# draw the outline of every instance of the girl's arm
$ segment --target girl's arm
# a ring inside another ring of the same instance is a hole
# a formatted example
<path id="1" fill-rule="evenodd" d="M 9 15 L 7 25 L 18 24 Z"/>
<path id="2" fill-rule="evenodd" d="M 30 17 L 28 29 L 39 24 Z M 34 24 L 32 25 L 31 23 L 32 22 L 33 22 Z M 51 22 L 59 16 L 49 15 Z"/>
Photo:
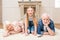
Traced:
<path id="1" fill-rule="evenodd" d="M 34 33 L 36 36 L 37 32 L 37 26 L 35 26 L 35 31 Z"/>
<path id="2" fill-rule="evenodd" d="M 35 26 L 35 36 L 37 33 L 37 27 L 38 23 L 37 23 L 37 19 L 35 19 L 35 23 L 37 24 L 33 25 Z"/>
<path id="3" fill-rule="evenodd" d="M 26 18 L 25 19 L 25 33 L 27 36 L 28 32 L 28 26 L 27 23 L 28 25 Z"/>

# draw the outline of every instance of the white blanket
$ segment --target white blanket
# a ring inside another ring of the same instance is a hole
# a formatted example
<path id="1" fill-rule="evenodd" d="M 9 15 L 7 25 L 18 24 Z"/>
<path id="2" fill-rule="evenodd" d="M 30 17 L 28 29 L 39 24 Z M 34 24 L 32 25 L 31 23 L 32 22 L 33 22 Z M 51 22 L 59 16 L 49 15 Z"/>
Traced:
<path id="1" fill-rule="evenodd" d="M 60 30 L 58 29 L 56 29 L 56 35 L 55 36 L 43 35 L 42 37 L 38 37 L 31 34 L 27 36 L 25 36 L 25 35 L 20 33 L 18 34 L 11 35 L 7 37 L 3 37 L 3 34 L 4 30 L 2 29 L 0 29 L 0 40 L 60 40 Z"/>

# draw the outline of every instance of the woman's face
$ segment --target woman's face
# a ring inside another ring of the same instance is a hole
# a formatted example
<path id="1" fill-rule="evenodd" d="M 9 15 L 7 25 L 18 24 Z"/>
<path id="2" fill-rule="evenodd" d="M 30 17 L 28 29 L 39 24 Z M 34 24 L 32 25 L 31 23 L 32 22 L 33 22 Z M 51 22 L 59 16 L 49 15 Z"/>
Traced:
<path id="1" fill-rule="evenodd" d="M 29 8 L 28 7 L 27 12 L 29 16 L 33 16 L 34 11 L 33 8 Z"/>

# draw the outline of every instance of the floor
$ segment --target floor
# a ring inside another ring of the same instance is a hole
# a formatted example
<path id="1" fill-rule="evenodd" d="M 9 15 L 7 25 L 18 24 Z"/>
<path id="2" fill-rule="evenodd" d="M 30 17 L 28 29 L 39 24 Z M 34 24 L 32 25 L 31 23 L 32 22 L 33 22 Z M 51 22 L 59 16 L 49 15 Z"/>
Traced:
<path id="1" fill-rule="evenodd" d="M 60 29 L 60 24 L 55 24 L 55 27 L 59 29 Z"/>
<path id="2" fill-rule="evenodd" d="M 41 37 L 35 36 L 31 34 L 30 33 L 27 37 L 25 34 L 18 33 L 18 34 L 11 35 L 7 37 L 3 37 L 4 30 L 2 29 L 0 29 L 0 40 L 60 40 L 60 30 L 56 28 L 56 35 L 55 36 L 43 35 Z"/>
<path id="3" fill-rule="evenodd" d="M 4 28 L 1 26 L 3 26 L 1 22 L 0 24 L 0 28 Z"/>
<path id="4" fill-rule="evenodd" d="M 18 33 L 20 34 L 11 35 L 7 37 L 3 37 L 4 30 L 2 29 L 1 29 L 2 27 L 3 29 L 2 24 L 0 24 L 0 36 L 0 40 L 49 40 L 47 39 L 52 40 L 60 40 L 60 25 L 58 24 L 54 26 L 56 26 L 55 30 L 56 28 L 56 35 L 54 36 L 44 35 L 41 37 L 35 36 L 31 34 L 32 35 L 26 36 L 24 34 Z M 57 30 L 57 28 L 58 28 L 58 29 Z"/>

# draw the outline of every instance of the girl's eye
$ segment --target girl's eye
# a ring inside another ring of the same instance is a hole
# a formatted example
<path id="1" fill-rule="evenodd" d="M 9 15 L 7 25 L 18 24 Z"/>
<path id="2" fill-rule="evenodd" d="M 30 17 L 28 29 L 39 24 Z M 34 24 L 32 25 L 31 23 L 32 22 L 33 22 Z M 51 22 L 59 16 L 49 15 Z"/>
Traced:
<path id="1" fill-rule="evenodd" d="M 43 20 L 45 20 L 44 18 Z"/>
<path id="2" fill-rule="evenodd" d="M 46 20 L 48 20 L 47 18 Z"/>

